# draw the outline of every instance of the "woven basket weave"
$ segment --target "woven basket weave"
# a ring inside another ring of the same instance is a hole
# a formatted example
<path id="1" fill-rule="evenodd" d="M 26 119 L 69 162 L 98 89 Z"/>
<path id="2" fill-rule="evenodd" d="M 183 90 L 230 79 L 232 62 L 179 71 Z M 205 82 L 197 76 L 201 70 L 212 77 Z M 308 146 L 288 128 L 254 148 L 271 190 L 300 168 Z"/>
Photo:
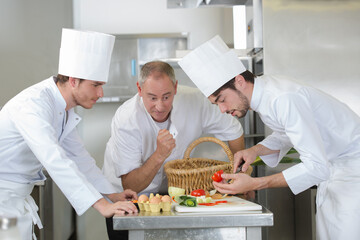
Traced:
<path id="1" fill-rule="evenodd" d="M 233 155 L 231 151 L 227 145 L 219 139 L 212 137 L 203 137 L 196 140 L 189 145 L 184 154 L 184 158 L 170 161 L 164 165 L 164 169 L 168 179 L 168 186 L 172 186 L 182 188 L 186 190 L 186 194 L 190 194 L 192 190 L 199 189 L 204 189 L 205 191 L 209 191 L 214 189 L 212 182 L 212 175 L 217 171 L 222 170 L 227 173 L 232 173 L 233 163 Z M 209 159 L 205 158 L 190 158 L 190 153 L 196 146 L 203 142 L 213 142 L 219 144 L 223 148 L 229 159 L 229 162 L 222 161 Z"/>

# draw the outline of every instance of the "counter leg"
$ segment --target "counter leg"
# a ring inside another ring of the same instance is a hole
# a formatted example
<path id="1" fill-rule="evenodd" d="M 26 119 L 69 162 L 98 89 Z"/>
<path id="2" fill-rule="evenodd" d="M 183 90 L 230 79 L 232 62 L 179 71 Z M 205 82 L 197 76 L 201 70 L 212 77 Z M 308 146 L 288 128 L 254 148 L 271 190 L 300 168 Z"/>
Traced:
<path id="1" fill-rule="evenodd" d="M 246 227 L 246 239 L 252 239 L 261 240 L 262 239 L 261 232 L 261 227 Z"/>
<path id="2" fill-rule="evenodd" d="M 145 238 L 145 231 L 143 230 L 129 230 L 129 240 L 144 240 Z"/>

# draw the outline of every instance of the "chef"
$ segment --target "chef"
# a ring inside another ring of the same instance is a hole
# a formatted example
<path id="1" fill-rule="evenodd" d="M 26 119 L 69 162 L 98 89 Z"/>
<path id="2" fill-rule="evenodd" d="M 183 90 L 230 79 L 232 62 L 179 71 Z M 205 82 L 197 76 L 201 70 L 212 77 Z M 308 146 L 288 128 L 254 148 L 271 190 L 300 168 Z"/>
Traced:
<path id="1" fill-rule="evenodd" d="M 103 171 L 114 186 L 119 190 L 130 188 L 140 194 L 161 193 L 166 193 L 168 188 L 163 166 L 165 162 L 176 159 L 182 159 L 185 151 L 190 143 L 198 138 L 203 134 L 213 134 L 218 138 L 224 141 L 229 141 L 229 148 L 235 152 L 244 149 L 243 130 L 238 120 L 230 116 L 222 115 L 218 108 L 214 106 L 195 88 L 178 85 L 173 69 L 169 64 L 159 61 L 153 61 L 145 64 L 141 69 L 140 78 L 137 83 L 138 93 L 119 107 L 112 120 L 111 135 L 106 147 Z"/>
<path id="2" fill-rule="evenodd" d="M 111 55 L 114 43 L 115 37 L 110 35 L 100 33 L 63 29 L 61 43 L 58 75 L 49 78 L 24 90 L 9 101 L 0 112 L 0 215 L 10 215 L 18 217 L 19 227 L 23 239 L 37 239 L 33 232 L 33 223 L 43 228 L 37 212 L 38 208 L 30 195 L 35 183 L 45 180 L 42 168 L 46 170 L 65 195 L 79 216 L 92 206 L 104 216 L 109 217 L 116 213 L 137 212 L 136 207 L 125 199 L 137 197 L 135 192 L 127 190 L 122 193 L 118 193 L 101 173 L 94 160 L 85 149 L 76 131 L 76 127 L 81 118 L 74 112 L 74 107 L 78 105 L 90 109 L 103 94 L 102 87 L 107 80 Z M 104 195 L 116 203 L 112 204 L 105 200 Z"/>
<path id="3" fill-rule="evenodd" d="M 213 134 L 218 138 L 224 141 L 228 141 L 229 147 L 234 153 L 244 148 L 243 129 L 238 120 L 230 116 L 224 115 L 202 95 L 198 89 L 184 86 L 179 86 L 174 74 L 174 70 L 169 64 L 159 61 L 147 62 L 141 69 L 140 76 L 137 83 L 138 93 L 119 107 L 113 118 L 111 128 L 111 136 L 106 147 L 103 170 L 104 174 L 118 191 L 129 188 L 141 194 L 159 193 L 163 194 L 167 193 L 168 188 L 166 175 L 163 167 L 166 162 L 176 159 L 182 159 L 185 151 L 189 144 L 204 134 Z M 108 234 L 112 235 L 109 220 L 107 218 Z"/>
<path id="4" fill-rule="evenodd" d="M 248 149 L 236 153 L 234 157 L 234 170 L 242 161 L 246 161 L 241 170 L 245 171 L 258 155 L 269 167 L 275 167 L 292 146 L 300 153 L 301 163 L 291 167 L 282 172 L 269 176 L 255 178 L 244 174 L 222 174 L 224 179 L 236 179 L 231 185 L 224 182 L 214 183 L 215 188 L 221 192 L 232 194 L 267 188 L 284 187 L 289 187 L 295 195 L 315 185 L 319 186 L 316 199 L 317 205 L 316 223 L 317 227 L 317 239 L 360 239 L 360 229 L 358 225 L 360 217 L 360 118 L 348 106 L 332 97 L 314 88 L 301 85 L 284 77 L 270 76 L 255 77 L 252 73 L 246 70 L 234 52 L 229 49 L 220 37 L 216 36 L 184 57 L 179 64 L 191 79 L 210 101 L 218 106 L 222 112 L 235 116 L 243 117 L 249 109 L 256 111 L 264 123 L 273 130 L 272 134 L 256 145 Z"/>

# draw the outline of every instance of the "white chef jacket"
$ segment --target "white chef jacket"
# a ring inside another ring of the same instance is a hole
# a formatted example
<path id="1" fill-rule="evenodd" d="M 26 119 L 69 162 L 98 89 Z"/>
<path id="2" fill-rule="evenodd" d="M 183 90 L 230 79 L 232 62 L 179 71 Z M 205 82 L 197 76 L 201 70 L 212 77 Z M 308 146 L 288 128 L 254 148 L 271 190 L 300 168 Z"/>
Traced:
<path id="1" fill-rule="evenodd" d="M 82 120 L 72 109 L 68 111 L 68 119 L 66 124 L 64 117 L 65 113 L 66 103 L 54 81 L 56 77 L 51 77 L 24 90 L 8 102 L 0 112 L 0 180 L 24 184 L 32 184 L 46 179 L 42 171 L 43 166 L 61 190 L 79 215 L 83 214 L 86 210 L 102 197 L 101 193 L 106 194 L 113 193 L 116 191 L 103 175 L 93 159 L 85 149 L 83 144 L 78 135 L 75 127 Z"/>
<path id="2" fill-rule="evenodd" d="M 160 129 L 146 110 L 140 96 L 137 94 L 119 107 L 112 121 L 111 130 L 111 136 L 106 147 L 103 172 L 117 190 L 119 191 L 123 190 L 120 176 L 128 173 L 133 170 L 142 166 L 146 161 L 156 150 L 156 141 L 158 133 Z M 178 159 L 182 159 L 183 155 L 189 144 L 198 138 L 203 134 L 212 134 L 223 141 L 233 140 L 239 138 L 243 133 L 242 127 L 238 120 L 229 115 L 222 114 L 216 106 L 211 104 L 209 100 L 203 96 L 199 90 L 194 88 L 182 86 L 178 86 L 178 91 L 174 98 L 172 110 L 170 116 L 171 123 L 176 129 L 178 133 L 175 138 L 176 146 L 169 157 L 165 160 L 164 164 L 171 160 Z M 162 166 L 150 185 L 139 194 L 145 194 L 163 192 L 167 192 L 167 179 Z"/>
<path id="3" fill-rule="evenodd" d="M 325 215 L 325 219 L 332 219 L 327 224 L 323 224 L 323 220 L 317 219 L 320 225 L 327 226 L 318 237 L 322 239 L 349 239 L 360 238 L 358 226 L 353 228 L 356 232 L 352 238 L 342 238 L 346 235 L 336 235 L 344 233 L 340 224 L 347 224 L 344 219 L 333 220 L 331 215 L 334 208 L 345 210 L 356 201 L 358 207 L 353 207 L 350 211 L 360 216 L 360 171 L 358 171 L 360 163 L 360 118 L 346 105 L 326 94 L 313 88 L 300 85 L 294 82 L 288 81 L 281 77 L 262 76 L 256 78 L 251 103 L 251 108 L 258 113 L 263 122 L 274 132 L 260 143 L 271 150 L 280 150 L 280 153 L 261 157 L 268 166 L 275 167 L 292 146 L 298 151 L 302 162 L 283 171 L 284 178 L 295 195 L 315 185 L 319 185 L 317 197 L 317 205 L 319 213 Z M 332 210 L 319 208 L 326 199 L 326 206 L 331 206 Z M 328 187 L 330 183 L 337 182 L 337 190 L 330 192 L 335 185 Z M 360 222 L 348 215 L 347 218 L 355 220 L 354 222 Z M 337 200 L 330 196 L 335 193 Z M 339 193 L 345 189 L 347 193 Z M 354 166 L 358 166 L 351 171 Z M 349 206 L 344 208 L 344 204 Z"/>

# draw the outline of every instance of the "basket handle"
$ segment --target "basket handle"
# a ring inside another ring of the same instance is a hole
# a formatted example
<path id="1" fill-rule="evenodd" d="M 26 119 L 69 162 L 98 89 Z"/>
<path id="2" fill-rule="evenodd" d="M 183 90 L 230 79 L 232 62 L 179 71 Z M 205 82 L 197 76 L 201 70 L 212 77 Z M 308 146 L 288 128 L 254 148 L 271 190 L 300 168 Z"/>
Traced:
<path id="1" fill-rule="evenodd" d="M 222 141 L 214 137 L 202 137 L 200 138 L 199 138 L 194 141 L 189 145 L 184 154 L 184 159 L 189 159 L 191 151 L 199 144 L 203 142 L 213 142 L 219 144 L 223 149 L 227 155 L 229 159 L 232 169 L 233 167 L 233 154 L 229 148 L 227 144 L 226 144 Z"/>

